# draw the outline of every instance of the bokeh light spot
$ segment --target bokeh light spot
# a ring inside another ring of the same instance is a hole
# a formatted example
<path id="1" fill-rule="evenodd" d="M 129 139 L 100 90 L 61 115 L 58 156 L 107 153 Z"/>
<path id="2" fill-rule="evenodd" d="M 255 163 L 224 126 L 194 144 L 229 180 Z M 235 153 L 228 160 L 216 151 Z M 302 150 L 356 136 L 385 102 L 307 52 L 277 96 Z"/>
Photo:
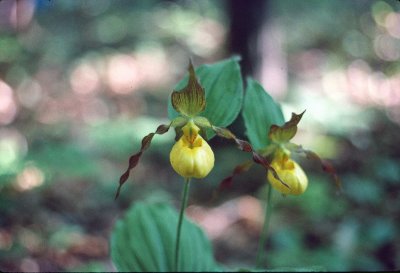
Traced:
<path id="1" fill-rule="evenodd" d="M 400 13 L 399 13 L 392 12 L 388 14 L 385 19 L 385 26 L 389 34 L 394 37 L 398 39 L 400 39 Z"/>
<path id="2" fill-rule="evenodd" d="M 393 11 L 392 7 L 387 3 L 383 1 L 378 1 L 373 4 L 371 9 L 372 11 L 372 15 L 375 21 L 378 25 L 383 26 L 385 25 L 385 19 L 387 15 L 388 14 Z"/>
<path id="3" fill-rule="evenodd" d="M 26 79 L 22 81 L 22 82 L 18 87 L 16 91 L 18 99 L 21 105 L 30 109 L 33 109 L 39 104 L 43 97 L 43 91 L 41 86 L 39 82 L 34 79 Z"/>
<path id="4" fill-rule="evenodd" d="M 5 128 L 0 130 L 0 174 L 4 172 L 9 172 L 14 167 L 17 162 L 17 160 L 21 158 L 26 154 L 27 150 L 27 142 L 26 138 L 17 131 L 12 129 L 7 129 Z"/>
<path id="5" fill-rule="evenodd" d="M 16 188 L 20 191 L 25 191 L 30 190 L 43 184 L 45 177 L 42 171 L 41 170 L 30 163 L 25 167 L 21 173 L 17 176 L 16 183 Z"/>
<path id="6" fill-rule="evenodd" d="M 217 51 L 221 46 L 225 38 L 225 34 L 226 30 L 224 29 L 223 25 L 213 20 L 209 19 L 204 20 L 200 21 L 196 24 L 192 34 L 188 38 L 188 43 L 194 52 L 200 56 L 207 57 L 211 55 Z"/>
<path id="7" fill-rule="evenodd" d="M 125 94 L 129 93 L 133 91 L 138 87 L 139 81 L 139 69 L 136 60 L 132 56 L 124 54 L 118 54 L 111 57 L 108 64 L 107 75 L 108 82 L 109 86 L 113 92 L 121 94 Z"/>
<path id="8" fill-rule="evenodd" d="M 14 99 L 13 91 L 10 86 L 6 83 L 0 80 L 0 124 L 5 125 L 9 124 L 13 121 L 17 114 L 17 107 L 16 103 Z"/>
<path id="9" fill-rule="evenodd" d="M 395 61 L 399 59 L 400 57 L 400 42 L 396 39 L 388 35 L 380 35 L 375 38 L 374 42 L 374 46 L 375 52 L 380 59 L 387 61 Z"/>
<path id="10" fill-rule="evenodd" d="M 99 88 L 100 84 L 100 80 L 99 75 L 94 67 L 88 63 L 84 62 L 86 63 L 79 64 L 72 72 L 70 76 L 70 83 L 74 92 L 81 95 L 93 93 Z"/>

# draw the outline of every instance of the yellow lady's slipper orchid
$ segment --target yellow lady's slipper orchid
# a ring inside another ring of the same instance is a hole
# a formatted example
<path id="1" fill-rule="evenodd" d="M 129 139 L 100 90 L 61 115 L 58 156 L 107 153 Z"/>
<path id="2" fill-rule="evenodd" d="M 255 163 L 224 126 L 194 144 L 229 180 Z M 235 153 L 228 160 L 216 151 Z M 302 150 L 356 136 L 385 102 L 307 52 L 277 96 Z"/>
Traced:
<path id="1" fill-rule="evenodd" d="M 177 173 L 186 178 L 203 178 L 209 174 L 214 165 L 214 155 L 212 149 L 208 144 L 199 134 L 199 128 L 190 120 L 182 129 L 183 135 L 174 145 L 170 153 L 170 161 L 173 168 Z"/>
<path id="2" fill-rule="evenodd" d="M 137 166 L 140 159 L 143 154 L 150 146 L 154 136 L 165 134 L 171 128 L 175 128 L 176 134 L 179 139 L 173 147 L 170 153 L 170 161 L 173 169 L 187 180 L 190 178 L 202 178 L 208 175 L 214 166 L 214 155 L 212 149 L 199 133 L 201 127 L 201 131 L 205 133 L 211 133 L 211 129 L 216 134 L 221 137 L 232 140 L 236 143 L 239 149 L 253 155 L 253 161 L 267 169 L 272 170 L 268 161 L 261 155 L 255 151 L 249 142 L 239 139 L 229 130 L 220 126 L 227 123 L 228 119 L 226 121 L 220 120 L 212 113 L 204 112 L 206 108 L 206 95 L 205 90 L 197 78 L 195 69 L 190 61 L 188 71 L 189 73 L 187 83 L 182 89 L 173 91 L 171 95 L 171 105 L 173 109 L 168 110 L 170 116 L 174 117 L 169 124 L 165 124 L 159 125 L 155 131 L 146 135 L 142 140 L 140 150 L 129 157 L 129 163 L 125 172 L 120 176 L 119 183 L 115 198 L 119 196 L 121 188 L 130 176 L 130 172 Z M 209 116 L 215 117 L 219 124 L 214 124 L 209 121 Z M 214 68 L 203 67 L 206 69 L 201 71 L 214 71 Z M 240 71 L 235 68 L 235 73 L 239 72 L 238 76 L 240 77 Z M 216 106 L 211 104 L 211 109 Z M 208 75 L 208 72 L 202 76 Z"/>
<path id="3" fill-rule="evenodd" d="M 302 168 L 294 161 L 288 156 L 284 155 L 285 156 L 278 156 L 272 161 L 271 166 L 274 168 L 280 179 L 284 181 L 289 187 L 287 187 L 274 177 L 269 171 L 267 177 L 273 188 L 280 192 L 284 194 L 300 195 L 300 194 L 304 193 L 308 185 L 308 180 L 306 175 Z"/>

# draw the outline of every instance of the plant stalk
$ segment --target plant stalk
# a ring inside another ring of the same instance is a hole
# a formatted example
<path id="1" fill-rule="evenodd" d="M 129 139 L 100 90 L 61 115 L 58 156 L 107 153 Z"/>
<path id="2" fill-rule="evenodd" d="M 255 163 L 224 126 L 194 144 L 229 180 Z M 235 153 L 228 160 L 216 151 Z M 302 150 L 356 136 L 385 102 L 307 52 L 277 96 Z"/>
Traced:
<path id="1" fill-rule="evenodd" d="M 263 265 L 262 263 L 265 250 L 265 245 L 267 237 L 272 210 L 271 205 L 272 190 L 272 186 L 268 183 L 267 188 L 268 186 L 267 193 L 267 198 L 265 208 L 265 214 L 263 226 L 260 238 L 257 255 L 256 261 L 256 265 L 258 269 L 259 268 Z"/>
<path id="2" fill-rule="evenodd" d="M 190 185 L 190 178 L 185 178 L 184 185 L 185 183 L 182 195 L 181 205 L 177 230 L 175 248 L 175 262 L 174 266 L 175 272 L 178 272 L 179 259 L 180 241 L 181 230 L 184 213 L 185 210 L 187 205 L 189 189 Z"/>

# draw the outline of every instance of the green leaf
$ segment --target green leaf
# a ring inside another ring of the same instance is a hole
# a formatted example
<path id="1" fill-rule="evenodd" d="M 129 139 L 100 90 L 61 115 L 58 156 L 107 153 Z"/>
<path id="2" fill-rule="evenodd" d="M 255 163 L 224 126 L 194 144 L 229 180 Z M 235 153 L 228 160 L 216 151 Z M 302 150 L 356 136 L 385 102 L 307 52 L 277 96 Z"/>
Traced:
<path id="1" fill-rule="evenodd" d="M 123 219 L 117 221 L 111 236 L 111 257 L 113 262 L 119 271 L 130 271 L 159 272 L 174 271 L 175 239 L 178 220 L 178 215 L 175 210 L 165 203 L 151 203 L 137 202 L 127 213 Z M 184 218 L 182 227 L 179 266 L 179 271 L 214 271 L 220 270 L 213 257 L 210 243 L 201 229 L 196 225 Z"/>
<path id="2" fill-rule="evenodd" d="M 195 69 L 196 75 L 201 85 L 205 89 L 206 103 L 206 109 L 200 114 L 209 120 L 214 126 L 227 127 L 237 118 L 241 108 L 243 99 L 243 85 L 238 57 L 234 57 L 222 61 L 208 65 L 202 65 Z M 171 120 L 179 115 L 173 108 L 171 101 L 168 102 L 168 115 Z M 175 88 L 175 90 L 181 89 L 188 83 L 188 78 L 187 76 L 179 82 Z M 207 136 L 210 140 L 215 134 L 211 129 L 207 129 Z"/>
<path id="3" fill-rule="evenodd" d="M 271 269 L 263 269 L 245 268 L 241 268 L 235 271 L 238 272 L 325 272 L 327 271 L 324 267 L 320 266 L 307 266 L 305 267 L 286 267 Z"/>
<path id="4" fill-rule="evenodd" d="M 243 109 L 242 113 L 249 140 L 253 147 L 257 150 L 264 148 L 271 142 L 268 137 L 268 133 L 271 125 L 276 124 L 280 125 L 284 123 L 284 117 L 281 108 L 256 80 L 249 78 L 247 80 L 247 85 Z"/>

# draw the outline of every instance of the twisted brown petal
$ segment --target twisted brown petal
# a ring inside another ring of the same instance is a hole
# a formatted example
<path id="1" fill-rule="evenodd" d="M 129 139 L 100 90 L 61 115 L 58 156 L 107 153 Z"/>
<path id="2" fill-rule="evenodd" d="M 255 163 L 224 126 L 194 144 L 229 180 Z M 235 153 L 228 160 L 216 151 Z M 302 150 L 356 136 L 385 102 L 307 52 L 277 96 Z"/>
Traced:
<path id="1" fill-rule="evenodd" d="M 250 160 L 236 166 L 233 171 L 231 175 L 223 179 L 220 184 L 218 188 L 221 190 L 228 188 L 229 188 L 233 185 L 232 184 L 233 177 L 241 173 L 245 172 L 249 170 L 253 164 L 254 163 Z"/>
<path id="2" fill-rule="evenodd" d="M 266 169 L 272 173 L 272 175 L 284 185 L 289 188 L 289 187 L 285 182 L 281 180 L 274 168 L 270 166 L 269 162 L 262 156 L 255 151 L 254 150 L 249 142 L 239 139 L 230 131 L 228 129 L 215 126 L 212 126 L 212 128 L 217 135 L 228 139 L 233 139 L 238 146 L 239 149 L 245 152 L 247 152 L 252 153 L 252 157 L 254 162 L 261 165 Z M 224 182 L 225 180 L 225 184 L 230 182 L 229 181 L 229 177 L 228 177 L 222 181 Z"/>
<path id="3" fill-rule="evenodd" d="M 159 134 L 160 135 L 165 133 L 169 130 L 170 126 L 171 125 L 160 125 L 158 127 L 154 133 L 151 133 L 145 136 L 142 140 L 141 144 L 141 148 L 139 152 L 133 155 L 129 158 L 129 164 L 127 169 L 121 176 L 119 181 L 119 185 L 115 196 L 115 199 L 117 199 L 120 193 L 121 188 L 128 178 L 131 170 L 136 167 L 143 152 L 150 147 L 151 142 L 155 134 Z"/>
<path id="4" fill-rule="evenodd" d="M 315 152 L 308 150 L 304 149 L 301 145 L 297 145 L 292 143 L 290 143 L 290 149 L 298 153 L 302 153 L 308 158 L 306 159 L 311 159 L 316 161 L 320 164 L 323 171 L 331 175 L 332 176 L 337 188 L 339 193 L 342 191 L 341 181 L 340 180 L 335 169 L 332 164 L 328 161 L 320 158 Z"/>

